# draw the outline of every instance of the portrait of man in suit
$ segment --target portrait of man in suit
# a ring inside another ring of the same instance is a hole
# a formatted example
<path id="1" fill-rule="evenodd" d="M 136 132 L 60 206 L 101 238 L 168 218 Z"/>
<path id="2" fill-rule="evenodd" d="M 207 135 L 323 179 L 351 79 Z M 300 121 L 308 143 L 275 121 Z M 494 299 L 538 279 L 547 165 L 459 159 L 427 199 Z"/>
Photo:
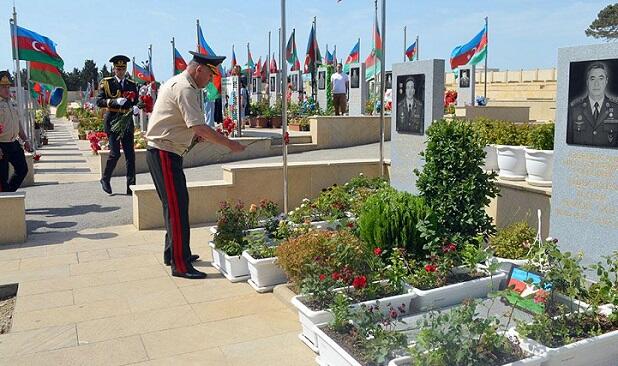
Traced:
<path id="1" fill-rule="evenodd" d="M 419 134 L 424 135 L 424 89 L 425 75 L 421 74 L 419 75 L 405 75 L 397 77 L 397 99 L 396 122 L 396 131 L 400 133 Z"/>
<path id="2" fill-rule="evenodd" d="M 460 70 L 460 74 L 459 87 L 462 88 L 469 88 L 470 86 L 470 70 L 466 70 L 468 69 L 464 70 Z"/>

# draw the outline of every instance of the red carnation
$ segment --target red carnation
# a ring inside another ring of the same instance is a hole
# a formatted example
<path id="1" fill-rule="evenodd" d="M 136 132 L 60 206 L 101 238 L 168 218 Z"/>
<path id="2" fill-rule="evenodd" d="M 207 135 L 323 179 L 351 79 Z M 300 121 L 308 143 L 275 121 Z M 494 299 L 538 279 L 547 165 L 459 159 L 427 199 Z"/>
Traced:
<path id="1" fill-rule="evenodd" d="M 341 274 L 337 272 L 333 272 L 332 275 L 332 279 L 336 281 L 340 279 L 341 279 Z"/>
<path id="2" fill-rule="evenodd" d="M 126 91 L 123 93 L 123 97 L 132 102 L 134 101 L 136 97 L 136 93 L 132 91 Z"/>
<path id="3" fill-rule="evenodd" d="M 367 281 L 366 276 L 362 275 L 360 276 L 355 276 L 352 284 L 355 289 L 361 289 L 366 287 L 367 283 Z"/>
<path id="4" fill-rule="evenodd" d="M 41 155 L 39 154 L 34 154 L 33 156 L 33 160 L 35 161 L 39 161 L 41 157 Z"/>
<path id="5" fill-rule="evenodd" d="M 377 246 L 374 250 L 374 254 L 377 256 L 380 256 L 382 253 L 382 249 L 378 247 Z"/>
<path id="6" fill-rule="evenodd" d="M 452 252 L 456 250 L 456 244 L 452 243 L 445 245 L 442 249 L 444 253 L 447 253 Z"/>
<path id="7" fill-rule="evenodd" d="M 320 274 L 319 276 L 319 280 L 322 281 L 324 281 L 326 279 L 326 275 L 324 274 Z"/>
<path id="8" fill-rule="evenodd" d="M 424 269 L 428 272 L 435 272 L 436 270 L 436 266 L 431 264 L 426 264 L 428 265 L 425 265 Z"/>

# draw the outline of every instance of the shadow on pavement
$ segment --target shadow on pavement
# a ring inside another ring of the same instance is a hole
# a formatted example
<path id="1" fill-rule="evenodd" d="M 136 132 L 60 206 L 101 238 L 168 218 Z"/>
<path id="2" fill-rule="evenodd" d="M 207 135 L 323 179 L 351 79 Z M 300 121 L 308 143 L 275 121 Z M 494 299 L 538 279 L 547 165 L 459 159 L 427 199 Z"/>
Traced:
<path id="1" fill-rule="evenodd" d="M 83 205 L 64 207 L 50 208 L 30 209 L 26 209 L 26 215 L 41 215 L 47 217 L 64 217 L 81 215 L 89 213 L 106 213 L 116 211 L 120 209 L 120 207 L 114 206 L 108 207 L 104 207 L 98 204 L 93 204 L 89 205 Z"/>
<path id="2" fill-rule="evenodd" d="M 75 239 L 102 240 L 112 239 L 118 237 L 117 233 L 106 232 L 89 234 L 83 234 L 74 230 L 72 231 L 46 231 L 38 233 L 29 233 L 26 243 L 20 244 L 19 247 L 21 248 L 36 247 L 48 245 L 61 244 L 68 242 Z M 0 250 L 5 249 L 3 245 Z"/>

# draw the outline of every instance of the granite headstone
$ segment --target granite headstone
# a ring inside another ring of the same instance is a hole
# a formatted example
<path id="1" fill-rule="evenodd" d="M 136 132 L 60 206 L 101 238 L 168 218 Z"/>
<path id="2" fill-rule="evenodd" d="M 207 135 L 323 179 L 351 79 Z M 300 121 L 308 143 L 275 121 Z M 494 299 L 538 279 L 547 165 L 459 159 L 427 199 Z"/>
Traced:
<path id="1" fill-rule="evenodd" d="M 348 76 L 350 84 L 349 95 L 349 103 L 348 110 L 350 116 L 361 116 L 364 112 L 368 94 L 368 86 L 363 75 L 365 75 L 365 63 L 354 63 L 349 66 Z"/>
<path id="2" fill-rule="evenodd" d="M 425 133 L 433 121 L 443 118 L 443 100 L 445 80 L 445 61 L 440 59 L 418 61 L 394 64 L 392 77 L 393 89 L 392 93 L 393 105 L 391 116 L 392 165 L 391 172 L 391 185 L 400 190 L 404 190 L 413 193 L 418 193 L 416 186 L 416 175 L 412 172 L 416 168 L 421 168 L 423 163 L 419 153 L 424 150 L 426 138 Z"/>
<path id="3" fill-rule="evenodd" d="M 327 67 L 319 67 L 317 77 L 317 101 L 320 109 L 325 110 L 327 109 L 327 92 L 326 88 L 328 84 L 326 80 L 327 76 Z"/>
<path id="4" fill-rule="evenodd" d="M 457 71 L 458 75 L 457 80 L 457 107 L 469 106 L 473 106 L 475 97 L 475 73 L 476 69 L 474 65 L 467 65 L 465 66 L 461 66 Z"/>

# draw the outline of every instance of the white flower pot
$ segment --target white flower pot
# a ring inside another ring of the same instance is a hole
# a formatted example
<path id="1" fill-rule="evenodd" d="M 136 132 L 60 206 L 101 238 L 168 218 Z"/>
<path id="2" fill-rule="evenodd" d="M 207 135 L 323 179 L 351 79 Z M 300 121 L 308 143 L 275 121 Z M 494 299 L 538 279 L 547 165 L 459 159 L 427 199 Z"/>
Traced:
<path id="1" fill-rule="evenodd" d="M 495 171 L 497 172 L 499 168 L 498 166 L 497 147 L 495 144 L 488 144 L 490 145 L 486 145 L 484 149 L 485 153 L 485 157 L 484 170 L 487 171 Z"/>
<path id="2" fill-rule="evenodd" d="M 303 303 L 300 299 L 305 299 L 308 295 L 298 295 L 292 298 L 292 303 L 298 310 L 299 318 L 302 328 L 302 333 L 298 335 L 300 339 L 315 352 L 317 352 L 317 339 L 315 330 L 317 324 L 328 323 L 333 319 L 332 313 L 327 310 L 320 310 L 316 311 L 312 310 Z M 380 299 L 371 300 L 351 305 L 352 308 L 358 308 L 363 304 L 367 306 L 377 305 L 379 302 L 379 308 L 382 313 L 388 312 L 390 305 L 395 308 L 404 303 L 406 313 L 410 312 L 412 300 L 417 296 L 411 289 L 406 293 Z"/>
<path id="3" fill-rule="evenodd" d="M 528 176 L 526 180 L 530 185 L 541 186 L 552 186 L 553 160 L 553 150 L 539 150 L 526 148 L 525 150 L 526 168 Z"/>
<path id="4" fill-rule="evenodd" d="M 320 324 L 319 326 L 315 325 L 315 331 L 319 356 L 316 358 L 316 362 L 321 366 L 362 366 L 359 362 L 354 359 L 350 354 L 319 328 L 327 324 Z"/>
<path id="5" fill-rule="evenodd" d="M 525 359 L 510 363 L 501 365 L 502 366 L 537 366 L 544 365 L 543 362 L 548 358 L 544 355 L 534 355 Z M 388 364 L 388 366 L 411 366 L 411 356 L 404 356 L 391 360 Z"/>
<path id="6" fill-rule="evenodd" d="M 214 242 L 209 242 L 209 246 L 211 247 L 213 259 L 212 265 L 219 271 L 229 280 L 232 282 L 239 282 L 244 281 L 250 278 L 247 260 L 241 256 L 229 256 L 223 252 L 215 248 Z"/>
<path id="7" fill-rule="evenodd" d="M 499 171 L 499 177 L 506 180 L 525 180 L 527 174 L 525 156 L 525 147 L 523 146 L 497 145 L 497 156 Z"/>
<path id="8" fill-rule="evenodd" d="M 426 312 L 435 309 L 442 308 L 460 303 L 467 298 L 479 298 L 486 297 L 490 292 L 499 290 L 506 281 L 507 274 L 501 271 L 493 274 L 493 275 L 464 282 L 449 285 L 429 290 L 413 289 L 417 296 L 416 298 L 412 299 L 411 308 L 415 313 Z"/>
<path id="9" fill-rule="evenodd" d="M 276 285 L 288 282 L 287 281 L 287 277 L 281 268 L 277 263 L 277 257 L 258 259 L 253 258 L 247 251 L 244 251 L 242 256 L 247 260 L 249 271 L 251 278 L 248 282 L 257 292 L 266 292 L 272 290 Z"/>
<path id="10" fill-rule="evenodd" d="M 499 269 L 507 273 L 509 273 L 513 265 L 522 266 L 528 263 L 528 259 L 514 259 L 498 257 L 495 256 L 488 259 L 489 264 L 490 263 L 498 263 L 499 265 Z"/>
<path id="11" fill-rule="evenodd" d="M 547 347 L 531 339 L 518 335 L 522 349 L 528 352 L 547 355 L 547 360 L 542 366 L 576 366 L 580 365 L 609 366 L 616 366 L 618 358 L 618 330 L 598 336 L 585 339 L 556 348 Z"/>

